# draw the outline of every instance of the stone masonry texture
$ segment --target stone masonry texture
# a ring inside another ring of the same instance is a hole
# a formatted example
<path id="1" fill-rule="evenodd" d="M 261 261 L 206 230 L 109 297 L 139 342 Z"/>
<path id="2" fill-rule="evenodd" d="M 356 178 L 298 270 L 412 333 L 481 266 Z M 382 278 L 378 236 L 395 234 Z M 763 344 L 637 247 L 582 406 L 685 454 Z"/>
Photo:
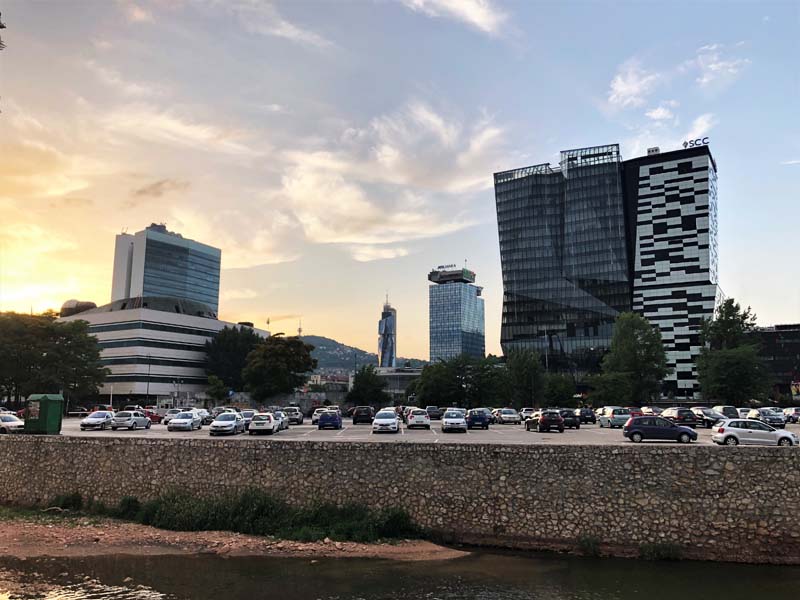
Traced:
<path id="1" fill-rule="evenodd" d="M 270 440 L 190 440 L 12 435 L 0 437 L 0 503 L 43 506 L 57 494 L 77 492 L 111 506 L 128 494 L 146 501 L 175 486 L 203 498 L 254 486 L 300 506 L 320 502 L 365 504 L 373 508 L 402 507 L 417 524 L 452 542 L 511 548 L 573 550 L 592 539 L 608 554 L 635 555 L 643 544 L 679 545 L 685 558 L 764 563 L 800 564 L 800 455 L 797 448 L 640 445 L 620 446 L 567 446 L 471 444 L 310 442 Z"/>

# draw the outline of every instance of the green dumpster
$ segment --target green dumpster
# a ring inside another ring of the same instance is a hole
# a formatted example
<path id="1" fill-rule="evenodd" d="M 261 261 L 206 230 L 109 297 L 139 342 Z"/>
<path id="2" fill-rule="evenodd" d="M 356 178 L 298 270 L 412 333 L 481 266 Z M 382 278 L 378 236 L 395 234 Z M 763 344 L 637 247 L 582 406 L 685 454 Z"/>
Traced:
<path id="1" fill-rule="evenodd" d="M 28 398 L 25 414 L 25 423 L 24 432 L 27 434 L 59 434 L 61 431 L 64 400 L 62 394 L 32 394 Z"/>

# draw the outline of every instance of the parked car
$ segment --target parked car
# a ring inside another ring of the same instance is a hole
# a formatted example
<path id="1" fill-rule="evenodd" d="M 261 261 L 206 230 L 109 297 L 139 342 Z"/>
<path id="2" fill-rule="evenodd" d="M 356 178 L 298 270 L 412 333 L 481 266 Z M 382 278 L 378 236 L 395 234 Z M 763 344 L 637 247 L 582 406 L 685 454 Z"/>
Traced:
<path id="1" fill-rule="evenodd" d="M 186 411 L 177 414 L 172 418 L 167 426 L 167 431 L 185 430 L 192 431 L 195 429 L 202 429 L 203 420 L 201 416 L 198 412 L 190 411 Z"/>
<path id="2" fill-rule="evenodd" d="M 293 424 L 302 425 L 304 421 L 304 417 L 301 411 L 298 407 L 294 406 L 284 407 L 283 412 L 288 416 L 289 424 Z"/>
<path id="3" fill-rule="evenodd" d="M 425 409 L 414 408 L 406 413 L 406 427 L 409 429 L 419 427 L 426 429 L 430 429 L 431 425 L 430 417 Z"/>
<path id="4" fill-rule="evenodd" d="M 522 421 L 520 414 L 515 410 L 511 408 L 504 408 L 499 410 L 497 416 L 497 420 L 498 424 L 520 424 Z"/>
<path id="5" fill-rule="evenodd" d="M 342 413 L 340 407 L 337 405 L 329 405 L 327 408 L 327 410 L 331 410 L 337 412 L 341 417 Z"/>
<path id="6" fill-rule="evenodd" d="M 390 408 L 380 410 L 376 415 L 372 423 L 372 433 L 384 432 L 399 433 L 400 429 L 400 419 L 396 412 Z"/>
<path id="7" fill-rule="evenodd" d="M 135 430 L 139 428 L 149 429 L 151 425 L 149 418 L 145 416 L 143 412 L 137 411 L 120 411 L 113 416 L 110 426 L 112 430 L 116 431 L 118 429 L 123 428 L 131 430 Z"/>
<path id="8" fill-rule="evenodd" d="M 279 430 L 279 424 L 271 413 L 256 413 L 252 419 L 248 430 L 249 435 L 266 434 L 271 435 L 277 433 Z"/>
<path id="9" fill-rule="evenodd" d="M 785 419 L 783 413 L 777 412 L 770 408 L 758 408 L 756 409 L 751 409 L 748 414 L 747 418 L 753 420 L 757 420 L 776 428 L 785 428 Z"/>
<path id="10" fill-rule="evenodd" d="M 431 420 L 441 420 L 442 416 L 442 410 L 437 406 L 429 405 L 431 406 L 426 406 L 425 410 L 428 414 Z"/>
<path id="11" fill-rule="evenodd" d="M 289 430 L 289 419 L 288 415 L 281 410 L 274 410 L 272 413 L 275 419 L 279 420 L 279 429 L 284 430 Z M 336 411 L 339 415 L 341 420 L 341 414 L 337 411 Z"/>
<path id="12" fill-rule="evenodd" d="M 698 436 L 697 432 L 693 429 L 688 427 L 676 424 L 664 418 L 656 416 L 630 417 L 623 427 L 623 436 L 636 443 L 646 440 L 670 440 L 682 443 L 689 443 L 697 440 Z"/>
<path id="13" fill-rule="evenodd" d="M 123 411 L 137 411 L 143 413 L 145 412 L 145 408 L 137 404 L 135 405 L 126 405 L 124 406 Z"/>
<path id="14" fill-rule="evenodd" d="M 0 434 L 20 433 L 24 431 L 24 422 L 12 413 L 4 412 L 0 414 Z"/>
<path id="15" fill-rule="evenodd" d="M 201 417 L 203 425 L 209 425 L 213 422 L 214 418 L 209 411 L 201 408 L 198 412 Z"/>
<path id="16" fill-rule="evenodd" d="M 606 410 L 598 417 L 598 423 L 599 427 L 608 427 L 612 429 L 616 427 L 622 428 L 630 416 L 629 410 L 627 408 L 619 407 L 605 407 Z"/>
<path id="17" fill-rule="evenodd" d="M 595 424 L 597 419 L 597 418 L 593 410 L 589 407 L 583 407 L 574 410 L 575 415 L 579 417 L 581 423 L 585 424 L 590 423 Z"/>
<path id="18" fill-rule="evenodd" d="M 659 407 L 644 406 L 641 408 L 642 416 L 653 415 L 657 416 L 663 414 L 663 409 Z"/>
<path id="19" fill-rule="evenodd" d="M 356 406 L 352 414 L 352 423 L 355 425 L 361 423 L 365 423 L 372 424 L 375 414 L 374 409 L 370 406 Z"/>
<path id="20" fill-rule="evenodd" d="M 99 429 L 104 430 L 109 427 L 110 427 L 113 420 L 113 413 L 109 411 L 95 411 L 81 421 L 80 426 L 81 431 L 88 429 Z"/>
<path id="21" fill-rule="evenodd" d="M 338 411 L 330 410 L 325 410 L 319 414 L 317 422 L 318 428 L 320 430 L 330 427 L 338 430 L 342 428 L 342 418 Z"/>
<path id="22" fill-rule="evenodd" d="M 581 421 L 579 416 L 575 414 L 575 410 L 571 409 L 559 409 L 559 413 L 560 413 L 563 419 L 563 423 L 565 428 L 569 428 L 580 429 Z"/>
<path id="23" fill-rule="evenodd" d="M 487 430 L 489 429 L 490 422 L 490 418 L 486 411 L 478 409 L 468 410 L 465 418 L 468 429 L 479 428 Z"/>
<path id="24" fill-rule="evenodd" d="M 751 409 L 749 408 L 737 408 L 738 416 L 738 418 L 742 419 L 746 419 Z"/>
<path id="25" fill-rule="evenodd" d="M 736 407 L 728 405 L 716 405 L 711 409 L 722 414 L 727 419 L 739 419 L 740 417 L 739 413 Z"/>
<path id="26" fill-rule="evenodd" d="M 735 446 L 740 444 L 753 445 L 757 444 L 762 445 L 795 446 L 800 442 L 796 434 L 792 432 L 775 428 L 758 420 L 744 419 L 727 419 L 716 424 L 712 429 L 712 441 L 718 444 Z"/>
<path id="27" fill-rule="evenodd" d="M 211 436 L 228 434 L 233 435 L 245 432 L 244 419 L 240 413 L 234 412 L 225 412 L 218 415 L 211 424 L 209 434 Z"/>
<path id="28" fill-rule="evenodd" d="M 146 409 L 144 412 L 145 416 L 154 424 L 158 424 L 162 422 L 163 418 L 159 413 L 149 409 Z"/>
<path id="29" fill-rule="evenodd" d="M 531 417 L 535 411 L 535 408 L 531 407 L 525 407 L 521 409 L 520 414 L 521 419 L 524 421 Z"/>
<path id="30" fill-rule="evenodd" d="M 712 409 L 705 407 L 692 407 L 692 411 L 697 418 L 698 424 L 710 429 L 717 422 L 726 418 L 725 415 Z"/>
<path id="31" fill-rule="evenodd" d="M 249 430 L 249 426 L 252 419 L 256 412 L 255 410 L 245 410 L 241 413 L 244 419 L 245 423 L 245 431 Z"/>
<path id="32" fill-rule="evenodd" d="M 466 415 L 459 410 L 453 409 L 447 409 L 444 413 L 442 417 L 441 429 L 443 434 L 444 433 L 455 431 L 460 431 L 467 432 L 467 426 Z"/>
<path id="33" fill-rule="evenodd" d="M 800 407 L 790 407 L 783 410 L 784 414 L 786 418 L 787 422 L 796 423 L 800 420 Z"/>
<path id="34" fill-rule="evenodd" d="M 316 408 L 312 414 L 311 419 L 312 425 L 316 425 L 319 421 L 320 415 L 326 411 L 326 408 L 322 407 L 318 408 Z"/>
<path id="35" fill-rule="evenodd" d="M 695 414 L 690 409 L 683 407 L 671 407 L 664 410 L 660 416 L 679 425 L 682 425 L 693 428 L 697 426 L 698 420 Z"/>
<path id="36" fill-rule="evenodd" d="M 178 414 L 185 412 L 185 409 L 179 408 L 172 408 L 168 409 L 162 420 L 163 425 L 168 425 L 171 419 L 175 417 Z"/>
<path id="37" fill-rule="evenodd" d="M 635 417 L 643 416 L 643 412 L 641 408 L 639 407 L 626 407 L 629 411 L 630 416 Z"/>
<path id="38" fill-rule="evenodd" d="M 564 420 L 560 412 L 554 409 L 547 409 L 534 413 L 533 417 L 525 422 L 526 431 L 536 430 L 541 433 L 548 432 L 553 429 L 558 430 L 560 434 L 564 432 Z"/>

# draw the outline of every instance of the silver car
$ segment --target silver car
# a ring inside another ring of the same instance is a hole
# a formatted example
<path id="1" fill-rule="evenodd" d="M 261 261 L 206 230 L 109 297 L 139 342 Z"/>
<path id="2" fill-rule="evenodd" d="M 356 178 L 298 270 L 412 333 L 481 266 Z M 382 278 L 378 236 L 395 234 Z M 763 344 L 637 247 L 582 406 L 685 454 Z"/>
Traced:
<path id="1" fill-rule="evenodd" d="M 505 408 L 498 411 L 497 415 L 498 423 L 501 424 L 520 424 L 522 420 L 521 416 L 516 410 L 509 408 Z"/>
<path id="2" fill-rule="evenodd" d="M 274 418 L 279 421 L 280 425 L 279 426 L 279 430 L 289 429 L 289 418 L 287 414 L 282 411 L 277 410 L 273 412 Z"/>
<path id="3" fill-rule="evenodd" d="M 111 429 L 115 431 L 121 428 L 125 428 L 131 430 L 135 430 L 139 428 L 149 429 L 151 425 L 151 422 L 149 418 L 145 416 L 143 412 L 135 411 L 121 411 L 115 414 L 111 422 Z"/>
<path id="4" fill-rule="evenodd" d="M 790 431 L 777 429 L 760 421 L 751 419 L 728 419 L 717 423 L 712 428 L 712 441 L 718 444 L 735 446 L 740 444 L 747 445 L 765 445 L 792 446 L 800 444 L 797 434 Z"/>
<path id="5" fill-rule="evenodd" d="M 185 412 L 183 409 L 175 408 L 171 408 L 173 409 L 168 409 L 166 413 L 163 418 L 162 422 L 164 425 L 168 425 L 171 419 L 175 417 L 178 414 Z"/>
<path id="6" fill-rule="evenodd" d="M 191 431 L 195 429 L 202 430 L 202 423 L 203 419 L 201 414 L 196 411 L 186 411 L 173 416 L 167 427 L 168 431 L 182 430 Z"/>
<path id="7" fill-rule="evenodd" d="M 441 426 L 442 433 L 453 431 L 460 431 L 467 432 L 467 423 L 464 414 L 459 411 L 448 409 L 442 417 Z"/>
<path id="8" fill-rule="evenodd" d="M 210 427 L 210 435 L 213 436 L 219 434 L 227 434 L 234 435 L 238 433 L 244 433 L 245 430 L 244 419 L 240 413 L 232 412 L 227 412 L 219 415 L 212 423 Z"/>
<path id="9" fill-rule="evenodd" d="M 81 431 L 88 429 L 99 429 L 104 430 L 111 425 L 113 418 L 113 413 L 110 411 L 95 411 L 81 421 L 80 426 Z"/>
<path id="10" fill-rule="evenodd" d="M 20 433 L 24 431 L 24 421 L 20 420 L 15 414 L 3 412 L 5 413 L 0 413 L 0 434 L 16 433 Z"/>

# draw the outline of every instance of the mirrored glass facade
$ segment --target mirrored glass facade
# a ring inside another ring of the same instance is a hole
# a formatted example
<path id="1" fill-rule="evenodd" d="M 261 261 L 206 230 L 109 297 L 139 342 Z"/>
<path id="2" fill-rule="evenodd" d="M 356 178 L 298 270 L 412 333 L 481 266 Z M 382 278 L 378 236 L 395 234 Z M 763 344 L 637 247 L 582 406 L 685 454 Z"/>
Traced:
<path id="1" fill-rule="evenodd" d="M 552 367 L 569 373 L 594 369 L 604 350 L 610 345 L 613 323 L 620 312 L 631 310 L 631 282 L 626 230 L 626 210 L 623 192 L 621 158 L 617 144 L 561 152 L 560 165 L 554 168 L 545 164 L 495 174 L 496 205 L 504 290 L 501 341 L 504 353 L 514 348 L 531 348 L 546 356 Z"/>
<path id="2" fill-rule="evenodd" d="M 396 340 L 397 312 L 388 302 L 384 305 L 378 327 L 379 334 L 378 353 L 378 367 L 396 367 Z"/>
<path id="3" fill-rule="evenodd" d="M 485 354 L 484 302 L 481 296 L 481 288 L 463 281 L 449 281 L 445 283 L 434 284 L 429 287 L 429 303 L 430 361 L 448 360 L 463 354 L 482 359 Z"/>

